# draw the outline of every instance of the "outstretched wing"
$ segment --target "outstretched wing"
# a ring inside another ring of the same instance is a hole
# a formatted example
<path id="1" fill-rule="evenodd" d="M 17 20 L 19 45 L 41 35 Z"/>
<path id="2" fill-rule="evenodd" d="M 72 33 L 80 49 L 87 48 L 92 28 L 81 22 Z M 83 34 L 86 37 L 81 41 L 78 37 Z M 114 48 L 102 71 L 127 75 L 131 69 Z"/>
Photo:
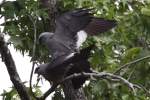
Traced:
<path id="1" fill-rule="evenodd" d="M 64 13 L 63 15 L 56 19 L 56 33 L 59 34 L 60 30 L 62 33 L 62 28 L 64 29 L 68 29 L 66 30 L 72 33 L 71 35 L 76 35 L 76 34 L 78 31 L 83 29 L 83 27 L 84 29 L 87 24 L 88 26 L 88 24 L 92 19 L 93 15 L 92 17 L 93 14 L 91 13 L 91 9 L 76 9 L 78 10 L 74 10 L 69 12 Z M 69 33 L 68 35 L 70 35 Z"/>
<path id="2" fill-rule="evenodd" d="M 54 36 L 55 37 L 61 41 L 61 43 L 65 44 L 65 45 L 73 50 L 74 49 L 78 49 L 80 46 L 77 47 L 78 39 L 82 39 L 80 37 L 83 36 L 84 40 L 79 40 L 83 42 L 87 39 L 85 39 L 87 36 L 87 34 L 91 35 L 96 35 L 94 34 L 101 33 L 107 31 L 117 25 L 115 20 L 108 20 L 101 18 L 97 18 L 93 16 L 92 9 L 79 9 L 68 12 L 64 13 L 63 15 L 56 19 L 56 28 Z M 86 35 L 82 36 L 84 35 L 82 33 L 86 34 Z M 83 43 L 79 43 L 80 45 Z M 81 33 L 81 36 L 80 35 Z"/>
<path id="3" fill-rule="evenodd" d="M 91 35 L 96 35 L 96 34 L 105 32 L 116 26 L 117 24 L 115 20 L 110 20 L 102 18 L 99 18 L 93 17 L 92 20 L 84 29 L 85 32 Z"/>

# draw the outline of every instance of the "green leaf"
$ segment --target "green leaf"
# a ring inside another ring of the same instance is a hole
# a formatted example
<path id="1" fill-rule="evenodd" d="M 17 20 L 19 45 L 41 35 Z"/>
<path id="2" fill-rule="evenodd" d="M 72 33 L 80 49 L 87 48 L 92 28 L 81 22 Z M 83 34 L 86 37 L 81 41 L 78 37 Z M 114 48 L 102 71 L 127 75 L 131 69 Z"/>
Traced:
<path id="1" fill-rule="evenodd" d="M 142 14 L 145 15 L 150 16 L 150 8 L 142 8 L 141 11 Z"/>
<path id="2" fill-rule="evenodd" d="M 14 37 L 16 36 L 12 37 L 14 36 L 10 37 L 11 38 L 7 41 L 9 42 L 11 42 L 16 46 L 14 47 L 21 46 L 23 45 L 21 39 L 18 37 Z"/>
<path id="3" fill-rule="evenodd" d="M 128 63 L 129 62 L 137 58 L 139 55 L 142 49 L 139 47 L 135 47 L 127 50 L 126 51 L 122 58 L 122 64 Z"/>

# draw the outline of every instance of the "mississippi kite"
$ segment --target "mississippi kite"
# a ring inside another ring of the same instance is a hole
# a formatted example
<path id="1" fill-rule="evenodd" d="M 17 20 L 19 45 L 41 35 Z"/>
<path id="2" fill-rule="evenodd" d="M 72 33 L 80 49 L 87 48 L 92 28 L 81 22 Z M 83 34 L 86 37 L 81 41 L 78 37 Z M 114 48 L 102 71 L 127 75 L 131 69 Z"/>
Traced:
<path id="1" fill-rule="evenodd" d="M 94 17 L 92 12 L 91 9 L 75 9 L 77 10 L 70 11 L 65 13 L 56 19 L 56 24 L 55 33 L 45 32 L 40 34 L 39 38 L 39 42 L 47 46 L 52 56 L 52 61 L 49 63 L 40 65 L 36 70 L 36 74 L 37 73 L 44 76 L 47 80 L 51 81 L 54 83 L 60 82 L 66 75 L 71 75 L 69 74 L 77 73 L 85 71 L 86 72 L 90 72 L 90 67 L 84 68 L 85 67 L 84 65 L 90 66 L 86 64 L 89 62 L 87 60 L 88 58 L 81 60 L 81 59 L 78 61 L 74 61 L 74 63 L 68 62 L 68 60 L 81 50 L 79 50 L 79 48 L 86 39 L 88 35 L 96 35 L 94 34 L 105 32 L 116 26 L 116 21 L 114 20 L 107 20 L 102 18 Z M 80 57 L 82 54 L 81 52 L 81 54 L 79 53 Z"/>
<path id="2" fill-rule="evenodd" d="M 77 73 L 86 72 L 90 73 L 92 72 L 90 68 L 90 63 L 89 65 L 88 59 L 90 56 L 90 52 L 95 46 L 93 45 L 91 45 L 83 49 L 78 53 L 75 53 L 74 56 L 71 57 L 66 60 L 67 61 L 61 62 L 63 57 L 57 58 L 56 60 L 58 61 L 53 61 L 49 63 L 43 64 L 42 64 L 36 68 L 35 73 L 39 73 L 37 74 L 44 76 L 45 79 L 51 82 L 52 80 L 53 84 L 56 84 L 62 81 L 63 78 L 72 74 Z M 82 84 L 86 81 L 87 78 L 85 77 L 80 77 L 72 79 L 72 83 L 75 90 L 76 89 L 80 88 Z M 58 63 L 55 63 L 56 62 Z"/>

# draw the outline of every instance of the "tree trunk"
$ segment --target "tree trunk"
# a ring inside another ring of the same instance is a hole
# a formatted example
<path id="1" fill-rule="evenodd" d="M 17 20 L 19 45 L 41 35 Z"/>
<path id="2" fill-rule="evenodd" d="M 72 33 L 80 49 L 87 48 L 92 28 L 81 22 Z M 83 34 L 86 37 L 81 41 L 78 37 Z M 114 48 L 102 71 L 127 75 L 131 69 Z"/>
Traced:
<path id="1" fill-rule="evenodd" d="M 58 8 L 57 6 L 58 0 L 41 0 L 40 3 L 41 1 L 41 6 L 47 9 L 49 11 L 47 11 L 49 16 L 48 23 L 49 23 L 48 28 L 49 26 L 48 30 L 53 32 L 55 29 L 55 19 L 59 12 L 58 13 Z M 86 100 L 86 98 L 84 92 L 82 88 L 81 89 L 77 89 L 75 90 L 72 85 L 71 81 L 68 81 L 64 83 L 63 86 L 63 90 L 65 94 L 65 100 Z"/>
<path id="2" fill-rule="evenodd" d="M 48 13 L 49 17 L 46 22 L 43 20 L 44 22 L 45 31 L 49 31 L 54 32 L 55 28 L 55 20 L 57 13 L 57 0 L 40 0 L 41 4 L 41 7 L 46 9 L 47 13 Z"/>
<path id="3" fill-rule="evenodd" d="M 87 100 L 85 96 L 84 92 L 82 88 L 78 89 L 74 89 L 71 81 L 70 80 L 65 82 L 64 82 L 63 86 L 63 90 L 65 95 L 65 100 Z"/>

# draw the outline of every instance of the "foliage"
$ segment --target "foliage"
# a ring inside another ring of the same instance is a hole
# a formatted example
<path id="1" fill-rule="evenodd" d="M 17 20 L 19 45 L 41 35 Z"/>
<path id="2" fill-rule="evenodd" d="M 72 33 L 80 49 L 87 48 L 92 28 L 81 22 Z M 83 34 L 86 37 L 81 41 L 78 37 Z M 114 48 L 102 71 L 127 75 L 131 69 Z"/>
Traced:
<path id="1" fill-rule="evenodd" d="M 1 95 L 3 100 L 20 100 L 19 95 L 17 93 L 16 89 L 13 87 L 11 87 L 9 91 L 7 90 L 8 91 L 4 90 L 3 89 L 3 93 Z M 40 92 L 40 87 L 38 86 L 34 86 L 33 91 L 34 89 L 34 94 L 37 96 L 41 96 L 42 94 L 41 90 Z M 33 100 L 34 100 L 34 96 L 33 98 L 31 94 L 30 92 L 31 92 L 29 88 L 27 87 L 29 93 L 32 99 Z"/>
<path id="2" fill-rule="evenodd" d="M 150 0 L 60 0 L 58 6 L 59 4 L 60 13 L 79 7 L 86 7 L 95 8 L 95 12 L 96 12 L 95 16 L 104 17 L 110 19 L 114 19 L 118 21 L 118 26 L 110 32 L 110 31 L 104 34 L 88 39 L 85 45 L 93 41 L 97 44 L 97 49 L 92 52 L 92 56 L 89 60 L 93 68 L 98 71 L 102 71 L 113 72 L 119 67 L 124 64 L 150 54 Z M 48 16 L 44 9 L 41 9 L 38 2 L 35 0 L 18 0 L 14 1 L 10 1 L 5 3 L 0 6 L 1 7 L 0 14 L 5 17 L 5 22 L 0 26 L 4 26 L 4 30 L 3 33 L 10 35 L 10 41 L 18 51 L 19 50 L 22 54 L 27 53 L 32 57 L 32 52 L 34 37 L 34 29 L 33 24 L 36 23 L 37 37 L 41 32 L 45 31 L 44 21 L 48 18 Z M 85 92 L 89 100 L 146 100 L 150 99 L 147 94 L 146 94 L 141 90 L 136 90 L 137 94 L 136 96 L 130 91 L 128 87 L 118 83 L 109 82 L 105 80 L 97 80 L 95 81 L 91 81 L 88 85 L 84 87 Z M 150 91 L 150 60 L 145 60 L 132 65 L 127 68 L 118 73 L 132 82 L 143 86 Z M 42 49 L 37 43 L 36 53 L 36 57 L 35 59 L 39 62 L 47 61 L 48 57 L 48 53 L 46 49 Z M 54 96 L 54 100 L 60 100 L 62 93 L 58 91 Z"/>
<path id="3" fill-rule="evenodd" d="M 19 0 L 15 1 L 9 1 L 3 4 L 1 8 L 1 15 L 4 16 L 6 22 L 1 25 L 4 26 L 4 31 L 2 31 L 6 34 L 8 34 L 11 36 L 9 40 L 14 46 L 17 50 L 19 50 L 24 56 L 24 53 L 28 53 L 30 57 L 31 55 L 32 57 L 33 52 L 32 54 L 33 51 L 32 51 L 34 39 L 34 24 L 36 24 L 36 28 L 37 34 L 38 34 L 44 31 L 44 30 L 43 20 L 45 19 L 41 20 L 42 15 L 46 19 L 48 16 L 45 11 L 44 9 L 39 9 L 39 2 L 32 1 L 28 0 Z M 42 47 L 40 47 L 37 45 L 36 55 L 35 59 L 44 61 L 47 56 L 45 56 L 46 55 L 45 52 L 48 52 L 44 49 L 45 50 L 38 49 Z M 44 55 L 44 56 L 39 56 L 39 54 L 42 55 Z M 42 25 L 43 27 L 41 27 Z"/>

